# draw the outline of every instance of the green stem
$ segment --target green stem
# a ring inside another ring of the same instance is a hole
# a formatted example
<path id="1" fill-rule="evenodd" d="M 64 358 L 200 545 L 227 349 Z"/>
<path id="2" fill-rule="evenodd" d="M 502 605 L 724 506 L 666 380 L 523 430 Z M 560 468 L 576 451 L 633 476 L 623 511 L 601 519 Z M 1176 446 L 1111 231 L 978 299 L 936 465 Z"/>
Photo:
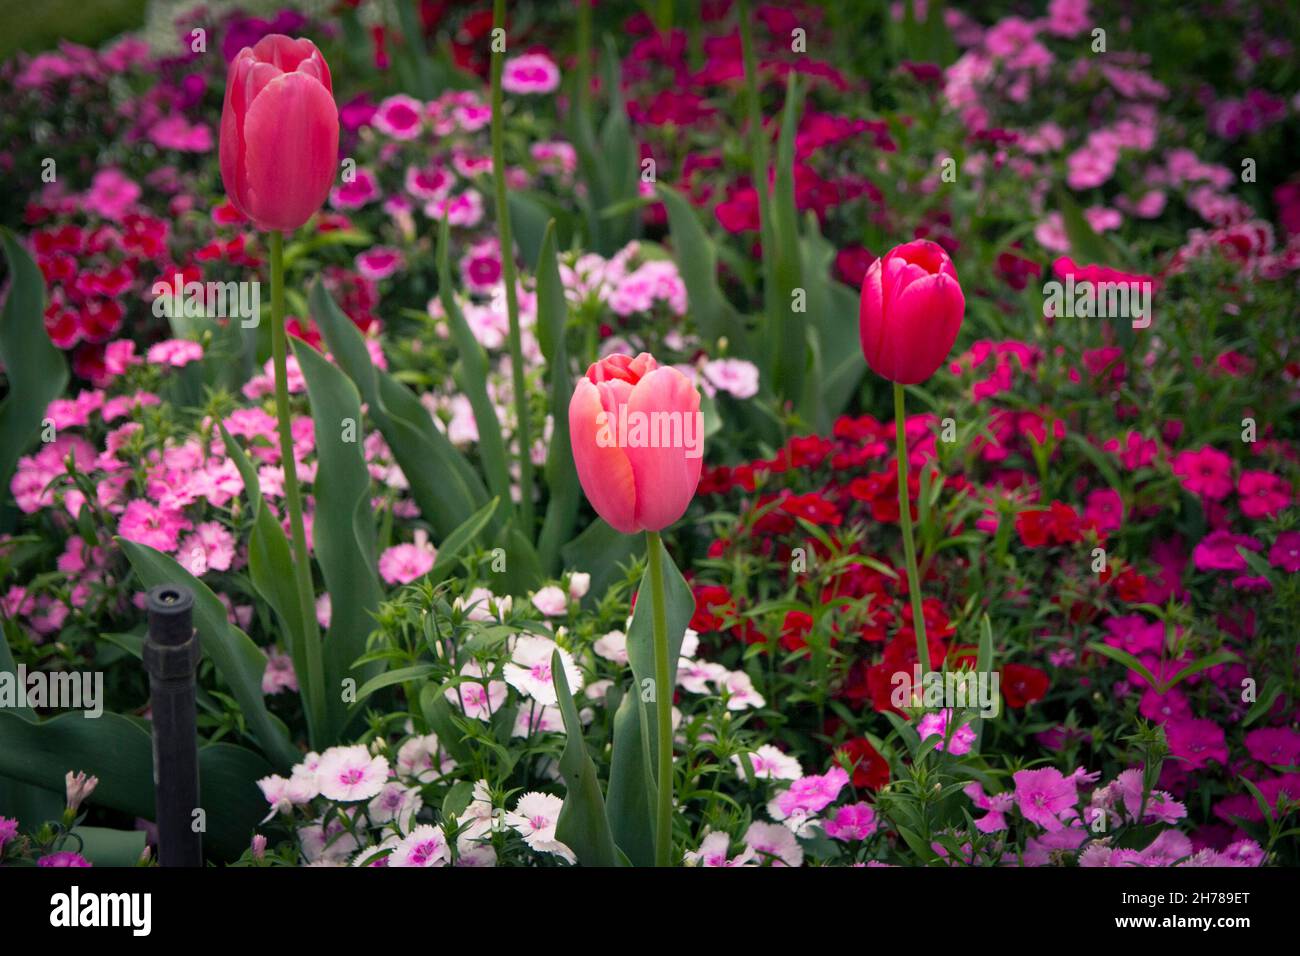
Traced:
<path id="1" fill-rule="evenodd" d="M 764 350 L 764 359 L 771 374 L 782 364 L 780 326 L 777 318 L 779 304 L 775 300 L 777 286 L 775 272 L 776 253 L 772 209 L 769 203 L 769 166 L 768 143 L 764 131 L 757 66 L 752 35 L 750 3 L 746 0 L 739 0 L 738 7 L 749 128 L 748 133 L 752 181 L 759 198 L 761 265 L 767 340 Z"/>
<path id="2" fill-rule="evenodd" d="M 491 141 L 496 208 L 509 327 L 509 347 L 512 369 L 512 382 L 517 421 L 516 436 L 519 447 L 522 533 L 529 542 L 533 541 L 533 466 L 531 460 L 530 422 L 525 379 L 510 218 L 508 206 L 503 140 L 503 107 L 502 78 L 504 53 L 494 49 L 491 55 L 491 86 L 492 108 Z M 494 28 L 505 29 L 505 0 L 494 0 Z"/>
<path id="3" fill-rule="evenodd" d="M 590 117 L 591 105 L 591 81 L 592 77 L 591 62 L 591 0 L 578 0 L 578 30 L 577 99 L 580 111 L 586 117 Z"/>
<path id="4" fill-rule="evenodd" d="M 323 690 L 324 680 L 318 624 L 316 618 L 310 559 L 306 544 L 301 495 L 296 471 L 287 380 L 287 343 L 285 326 L 283 236 L 279 230 L 269 232 L 271 295 L 272 338 L 277 424 L 286 499 L 290 519 L 295 577 L 306 644 L 301 650 L 308 672 L 304 681 L 305 708 L 312 744 L 316 746 L 324 724 Z"/>
<path id="5" fill-rule="evenodd" d="M 653 604 L 653 635 L 655 658 L 655 694 L 657 725 L 657 762 L 656 865 L 662 867 L 673 866 L 672 833 L 673 783 L 673 748 L 671 714 L 673 694 L 667 629 L 664 580 L 661 555 L 662 547 L 659 533 L 647 530 L 647 554 Z"/>
<path id="6" fill-rule="evenodd" d="M 930 670 L 930 661 L 923 613 L 920 578 L 918 573 L 908 490 L 908 459 L 905 426 L 904 397 L 904 386 L 894 381 L 893 386 L 895 416 L 900 515 L 915 635 L 917 644 L 917 656 L 923 678 Z M 918 502 L 918 508 L 924 507 L 925 502 Z"/>
<path id="7" fill-rule="evenodd" d="M 767 144 L 763 131 L 756 59 L 753 44 L 748 0 L 741 0 L 738 7 L 749 124 L 749 135 L 753 168 L 754 186 L 760 198 L 760 217 L 765 223 L 768 217 Z"/>

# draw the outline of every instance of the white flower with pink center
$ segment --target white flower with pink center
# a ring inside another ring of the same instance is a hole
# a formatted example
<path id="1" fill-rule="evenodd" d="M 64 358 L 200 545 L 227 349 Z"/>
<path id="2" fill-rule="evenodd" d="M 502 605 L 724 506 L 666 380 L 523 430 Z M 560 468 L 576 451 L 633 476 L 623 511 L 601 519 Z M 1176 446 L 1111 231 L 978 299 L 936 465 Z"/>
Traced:
<path id="1" fill-rule="evenodd" d="M 451 703 L 460 707 L 467 717 L 483 720 L 489 720 L 505 701 L 508 693 L 507 685 L 503 681 L 485 680 L 486 676 L 481 665 L 476 661 L 470 661 L 461 667 L 461 675 L 470 679 L 449 688 L 444 692 L 445 698 Z"/>
<path id="2" fill-rule="evenodd" d="M 686 660 L 681 660 L 677 670 L 677 685 L 689 693 L 698 694 L 708 694 L 712 692 L 710 685 L 720 686 L 730 673 L 725 667 L 714 662 Z"/>
<path id="3" fill-rule="evenodd" d="M 453 108 L 451 116 L 462 132 L 475 132 L 485 127 L 491 122 L 492 112 L 490 105 L 478 103 L 463 103 Z"/>
<path id="4" fill-rule="evenodd" d="M 760 779 L 783 780 L 797 780 L 804 775 L 798 759 L 782 753 L 777 747 L 769 744 L 760 746 L 757 750 L 749 754 L 749 760 L 755 776 Z M 739 754 L 731 757 L 737 769 L 738 776 L 744 779 L 745 775 Z"/>
<path id="5" fill-rule="evenodd" d="M 512 737 L 527 738 L 539 733 L 562 733 L 565 729 L 562 716 L 558 706 L 540 706 L 532 705 L 527 707 L 520 707 L 517 712 L 514 726 L 512 732 Z"/>
<path id="6" fill-rule="evenodd" d="M 520 797 L 513 811 L 505 815 L 506 824 L 518 832 L 530 848 L 538 851 L 557 854 L 572 864 L 576 858 L 567 846 L 556 839 L 556 827 L 563 802 L 560 797 L 538 792 L 527 792 Z"/>
<path id="7" fill-rule="evenodd" d="M 717 868 L 741 867 L 756 865 L 754 848 L 748 846 L 737 856 L 729 858 L 728 853 L 731 841 L 727 833 L 720 831 L 709 832 L 703 839 L 698 851 L 688 851 L 684 856 L 684 862 L 690 866 Z"/>
<path id="8" fill-rule="evenodd" d="M 766 701 L 755 689 L 748 674 L 742 671 L 728 672 L 719 688 L 727 694 L 727 709 L 735 711 L 751 708 L 760 708 L 765 706 Z"/>
<path id="9" fill-rule="evenodd" d="M 498 240 L 490 238 L 473 244 L 459 262 L 459 268 L 462 279 L 470 292 L 481 294 L 487 294 L 500 282 L 503 274 L 503 267 Z"/>
<path id="10" fill-rule="evenodd" d="M 481 221 L 484 213 L 484 203 L 482 195 L 476 190 L 470 189 L 456 196 L 432 201 L 424 205 L 424 213 L 438 223 L 445 217 L 450 225 L 454 227 L 475 228 Z"/>
<path id="11" fill-rule="evenodd" d="M 457 838 L 457 867 L 479 868 L 484 867 L 494 867 L 498 861 L 495 849 L 490 843 L 479 840 L 472 839 L 461 833 Z"/>
<path id="12" fill-rule="evenodd" d="M 445 866 L 450 860 L 450 851 L 443 831 L 438 827 L 426 824 L 417 827 L 395 847 L 389 858 L 389 867 L 434 867 Z"/>
<path id="13" fill-rule="evenodd" d="M 399 749 L 396 760 L 398 775 L 403 778 L 416 780 L 421 783 L 429 783 L 456 768 L 456 761 L 440 751 L 439 743 L 435 733 L 411 738 L 404 742 Z"/>
<path id="14" fill-rule="evenodd" d="M 453 169 L 462 177 L 466 179 L 474 179 L 481 176 L 486 177 L 491 175 L 493 171 L 493 160 L 491 155 L 475 155 L 465 152 L 456 152 L 452 157 L 451 161 Z"/>
<path id="15" fill-rule="evenodd" d="M 418 100 L 404 94 L 398 94 L 386 98 L 379 105 L 371 121 L 371 125 L 392 138 L 405 141 L 416 138 L 420 133 L 424 109 L 424 105 Z"/>
<path id="16" fill-rule="evenodd" d="M 455 179 L 449 172 L 440 166 L 429 167 L 408 167 L 405 174 L 405 188 L 412 197 L 426 202 L 445 199 L 454 185 Z"/>
<path id="17" fill-rule="evenodd" d="M 479 780 L 474 784 L 470 802 L 458 820 L 462 828 L 461 835 L 474 840 L 482 839 L 501 826 L 495 822 L 504 814 L 499 814 L 493 807 L 489 785 L 486 780 Z"/>
<path id="18" fill-rule="evenodd" d="M 401 251 L 395 248 L 386 246 L 375 246 L 355 256 L 355 263 L 358 272 L 367 279 L 378 281 L 392 276 L 404 266 L 405 260 Z"/>
<path id="19" fill-rule="evenodd" d="M 395 781 L 386 784 L 368 805 L 368 812 L 371 820 L 376 823 L 396 822 L 401 831 L 407 831 L 423 804 L 419 789 L 408 787 Z"/>
<path id="20" fill-rule="evenodd" d="M 336 210 L 356 210 L 380 198 L 381 194 L 377 179 L 371 171 L 365 168 L 357 167 L 350 181 L 345 181 L 331 190 L 330 203 Z"/>
<path id="21" fill-rule="evenodd" d="M 401 838 L 397 836 L 390 836 L 379 844 L 363 849 L 354 856 L 350 865 L 354 867 L 375 867 L 380 868 L 389 866 L 391 853 L 401 842 Z"/>
<path id="22" fill-rule="evenodd" d="M 507 59 L 503 66 L 501 88 L 510 93 L 525 95 L 551 93 L 560 86 L 560 69 L 547 55 L 540 53 L 531 53 Z"/>
<path id="23" fill-rule="evenodd" d="M 804 853 L 794 833 L 783 825 L 756 821 L 751 824 L 744 837 L 744 843 L 753 850 L 760 863 L 775 866 L 799 867 L 803 864 Z"/>
<path id="24" fill-rule="evenodd" d="M 297 831 L 303 857 L 310 865 L 343 865 L 350 855 L 360 848 L 357 838 L 348 831 L 342 820 L 336 817 L 327 824 L 318 822 Z"/>
<path id="25" fill-rule="evenodd" d="M 511 661 L 503 666 L 503 675 L 506 681 L 521 693 L 544 705 L 555 705 L 558 701 L 553 681 L 552 662 L 554 652 L 558 650 L 570 691 L 575 693 L 583 686 L 583 677 L 571 654 L 557 645 L 554 641 L 544 637 L 524 634 L 515 639 Z"/>
<path id="26" fill-rule="evenodd" d="M 372 756 L 364 745 L 331 748 L 322 754 L 316 773 L 321 795 L 331 800 L 345 802 L 367 800 L 377 795 L 388 778 L 389 766 L 387 759 L 381 755 Z"/>

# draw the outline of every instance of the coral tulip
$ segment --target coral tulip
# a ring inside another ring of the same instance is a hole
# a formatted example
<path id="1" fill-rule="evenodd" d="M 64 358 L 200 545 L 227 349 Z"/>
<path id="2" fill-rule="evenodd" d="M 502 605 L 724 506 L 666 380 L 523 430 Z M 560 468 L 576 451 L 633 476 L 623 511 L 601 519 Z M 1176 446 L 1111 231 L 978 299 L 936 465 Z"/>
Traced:
<path id="1" fill-rule="evenodd" d="M 946 359 L 958 335 L 964 312 L 964 298 L 953 264 L 941 246 L 927 240 L 918 240 L 897 246 L 870 266 L 862 284 L 860 304 L 860 336 L 864 354 L 871 369 L 886 379 L 903 385 L 916 384 L 929 378 Z"/>
<path id="2" fill-rule="evenodd" d="M 570 440 L 579 480 L 594 508 L 609 524 L 622 533 L 646 532 L 647 568 L 639 593 L 647 598 L 637 606 L 638 615 L 648 606 L 651 612 L 655 687 L 672 688 L 672 665 L 668 627 L 664 564 L 671 564 L 658 532 L 680 518 L 693 498 L 701 473 L 704 432 L 699 393 L 688 377 L 673 367 L 662 367 L 646 352 L 633 358 L 617 353 L 593 364 L 575 388 L 569 407 Z M 657 773 L 653 781 L 655 812 L 653 820 L 656 866 L 671 866 L 677 861 L 672 840 L 673 768 L 672 693 L 655 696 L 655 744 Z"/>
<path id="3" fill-rule="evenodd" d="M 699 393 L 689 379 L 677 369 L 659 366 L 652 356 L 643 352 L 635 358 L 624 355 L 613 355 L 593 364 L 576 386 L 569 408 L 570 439 L 579 479 L 592 507 L 619 532 L 657 531 L 679 520 L 694 495 L 702 468 L 703 428 Z"/>
<path id="4" fill-rule="evenodd" d="M 290 231 L 302 226 L 324 203 L 335 177 L 338 162 L 339 116 L 332 92 L 330 71 L 322 55 L 311 41 L 273 34 L 242 50 L 230 64 L 220 134 L 220 167 L 225 188 L 233 204 L 260 229 Z"/>

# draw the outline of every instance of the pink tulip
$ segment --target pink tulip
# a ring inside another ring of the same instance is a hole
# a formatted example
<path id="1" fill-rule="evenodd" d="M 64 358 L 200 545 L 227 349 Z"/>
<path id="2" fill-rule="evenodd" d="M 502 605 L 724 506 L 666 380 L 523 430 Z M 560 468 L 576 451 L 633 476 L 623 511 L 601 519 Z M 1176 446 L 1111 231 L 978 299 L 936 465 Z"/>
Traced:
<path id="1" fill-rule="evenodd" d="M 619 532 L 658 531 L 680 519 L 694 495 L 702 469 L 703 427 L 699 393 L 689 379 L 677 369 L 659 366 L 652 356 L 643 352 L 635 358 L 616 353 L 592 365 L 577 384 L 569 408 L 570 439 L 579 479 L 592 507 Z"/>
<path id="2" fill-rule="evenodd" d="M 335 177 L 338 160 L 339 122 L 328 65 L 312 41 L 273 34 L 242 50 L 230 64 L 220 134 L 220 165 L 224 185 L 233 204 L 262 230 L 292 231 L 305 223 L 324 203 Z"/>
<path id="3" fill-rule="evenodd" d="M 918 240 L 897 246 L 870 266 L 863 281 L 860 304 L 860 334 L 863 351 L 870 368 L 882 377 L 904 385 L 916 384 L 929 378 L 945 360 L 956 339 L 964 315 L 964 298 L 953 263 L 941 246 L 927 240 Z"/>

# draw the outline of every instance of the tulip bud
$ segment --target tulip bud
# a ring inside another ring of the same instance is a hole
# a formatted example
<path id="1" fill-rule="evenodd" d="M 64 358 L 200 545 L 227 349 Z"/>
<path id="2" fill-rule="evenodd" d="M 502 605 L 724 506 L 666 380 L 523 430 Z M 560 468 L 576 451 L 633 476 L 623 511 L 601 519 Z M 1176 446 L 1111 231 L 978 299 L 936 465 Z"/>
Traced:
<path id="1" fill-rule="evenodd" d="M 227 194 L 238 210 L 263 230 L 291 231 L 303 225 L 323 204 L 334 181 L 338 158 L 339 122 L 328 65 L 312 41 L 273 34 L 242 50 L 229 66 L 220 137 L 220 167 Z"/>
<path id="2" fill-rule="evenodd" d="M 927 240 L 917 240 L 896 247 L 870 266 L 863 281 L 860 304 L 860 335 L 864 355 L 870 368 L 885 379 L 905 385 L 920 383 L 930 377 L 946 359 L 956 339 L 964 313 L 964 297 L 953 264 L 941 246 Z"/>
<path id="3" fill-rule="evenodd" d="M 634 358 L 617 353 L 593 364 L 577 384 L 569 408 L 570 437 L 576 468 L 582 486 L 595 511 L 619 532 L 658 531 L 680 519 L 694 495 L 702 467 L 703 427 L 699 393 L 689 379 L 675 368 L 661 366 L 646 352 Z"/>

